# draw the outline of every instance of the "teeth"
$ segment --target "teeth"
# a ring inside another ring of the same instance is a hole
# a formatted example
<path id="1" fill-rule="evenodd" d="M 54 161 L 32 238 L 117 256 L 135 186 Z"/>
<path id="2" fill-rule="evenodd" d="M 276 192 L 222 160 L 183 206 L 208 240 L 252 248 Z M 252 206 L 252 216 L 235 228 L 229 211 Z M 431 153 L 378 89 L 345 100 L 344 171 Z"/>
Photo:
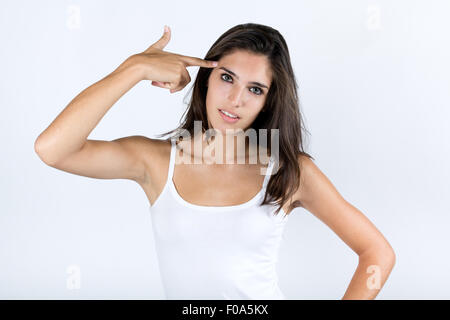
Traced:
<path id="1" fill-rule="evenodd" d="M 237 118 L 237 116 L 235 116 L 223 110 L 220 110 L 221 112 L 228 116 L 232 118 Z"/>

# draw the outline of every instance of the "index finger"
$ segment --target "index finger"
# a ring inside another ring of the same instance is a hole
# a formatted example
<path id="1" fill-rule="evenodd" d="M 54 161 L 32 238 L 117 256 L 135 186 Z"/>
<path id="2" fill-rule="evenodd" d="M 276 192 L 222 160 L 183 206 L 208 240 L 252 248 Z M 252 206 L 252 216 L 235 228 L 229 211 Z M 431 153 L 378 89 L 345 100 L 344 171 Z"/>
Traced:
<path id="1" fill-rule="evenodd" d="M 217 61 L 213 61 L 205 60 L 200 58 L 188 56 L 180 56 L 182 60 L 186 63 L 186 66 L 197 66 L 209 68 L 213 68 L 217 66 L 218 62 Z"/>

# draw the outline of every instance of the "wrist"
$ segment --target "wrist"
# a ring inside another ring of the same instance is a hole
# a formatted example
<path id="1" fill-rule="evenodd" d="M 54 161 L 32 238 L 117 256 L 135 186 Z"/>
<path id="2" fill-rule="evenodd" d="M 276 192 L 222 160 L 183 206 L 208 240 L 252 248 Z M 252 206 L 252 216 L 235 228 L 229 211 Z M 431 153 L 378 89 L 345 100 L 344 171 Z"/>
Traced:
<path id="1" fill-rule="evenodd" d="M 137 81 L 144 80 L 145 76 L 145 71 L 144 67 L 142 63 L 137 55 L 132 55 L 125 60 L 114 72 L 114 73 L 122 71 L 133 74 L 133 76 Z"/>

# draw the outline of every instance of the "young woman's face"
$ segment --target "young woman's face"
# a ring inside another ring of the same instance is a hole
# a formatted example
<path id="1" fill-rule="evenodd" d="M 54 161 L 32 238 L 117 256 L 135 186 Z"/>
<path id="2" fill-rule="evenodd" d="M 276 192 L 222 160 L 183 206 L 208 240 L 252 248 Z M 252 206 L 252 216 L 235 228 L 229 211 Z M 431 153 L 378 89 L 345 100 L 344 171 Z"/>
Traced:
<path id="1" fill-rule="evenodd" d="M 222 134 L 226 134 L 226 129 L 241 129 L 244 131 L 249 128 L 263 107 L 271 84 L 272 78 L 269 62 L 266 56 L 253 54 L 246 51 L 237 51 L 228 55 L 224 56 L 218 61 L 218 65 L 212 71 L 208 80 L 208 88 L 206 98 L 206 105 L 208 120 L 211 127 L 222 132 Z M 239 117 L 237 120 L 228 118 L 219 111 L 223 109 Z"/>

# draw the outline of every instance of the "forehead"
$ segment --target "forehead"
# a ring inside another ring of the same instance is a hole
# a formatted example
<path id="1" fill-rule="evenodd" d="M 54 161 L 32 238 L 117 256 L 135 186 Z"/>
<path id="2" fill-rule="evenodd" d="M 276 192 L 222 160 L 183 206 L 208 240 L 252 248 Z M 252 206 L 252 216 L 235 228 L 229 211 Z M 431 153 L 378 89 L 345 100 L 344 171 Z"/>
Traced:
<path id="1" fill-rule="evenodd" d="M 270 85 L 272 78 L 272 74 L 269 60 L 266 56 L 260 55 L 245 51 L 236 51 L 222 57 L 219 61 L 218 67 L 222 66 L 232 71 L 238 75 L 240 81 L 258 81 Z"/>

